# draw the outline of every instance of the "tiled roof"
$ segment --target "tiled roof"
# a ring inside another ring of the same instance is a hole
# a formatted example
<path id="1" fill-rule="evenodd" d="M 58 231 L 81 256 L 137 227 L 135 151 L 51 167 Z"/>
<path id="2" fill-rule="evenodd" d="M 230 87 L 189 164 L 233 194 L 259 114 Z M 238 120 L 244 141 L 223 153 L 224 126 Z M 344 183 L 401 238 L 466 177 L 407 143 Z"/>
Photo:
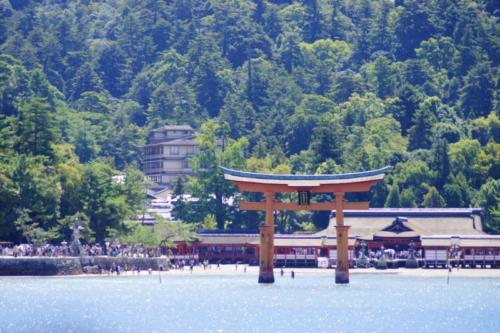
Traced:
<path id="1" fill-rule="evenodd" d="M 197 137 L 193 134 L 184 134 L 186 135 L 170 137 L 152 138 L 149 139 L 148 144 L 144 145 L 143 147 L 163 146 L 168 145 L 198 145 L 198 144 L 195 139 Z"/>
<path id="2" fill-rule="evenodd" d="M 433 218 L 440 217 L 467 217 L 476 214 L 480 214 L 483 210 L 480 208 L 371 208 L 367 210 L 344 210 L 344 216 L 349 217 L 429 217 Z M 335 211 L 332 211 L 332 217 L 335 216 Z"/>
<path id="3" fill-rule="evenodd" d="M 461 247 L 500 247 L 500 235 L 462 235 L 458 236 L 452 235 L 443 235 L 427 236 L 421 237 L 422 245 L 424 246 L 449 247 L 452 243 L 452 241 Z"/>
<path id="4" fill-rule="evenodd" d="M 479 235 L 483 234 L 480 223 L 476 223 L 472 217 L 455 217 L 408 217 L 408 224 L 411 225 L 413 230 L 421 236 L 426 236 L 444 234 L 473 235 Z M 382 217 L 378 216 L 372 217 L 349 217 L 345 216 L 344 223 L 350 226 L 349 234 L 363 238 L 363 239 L 370 238 L 374 235 L 382 236 L 380 231 L 390 225 L 394 219 L 393 217 Z M 329 228 L 333 230 L 335 223 L 335 218 L 331 219 Z M 389 236 L 387 233 L 385 236 Z"/>
<path id="5" fill-rule="evenodd" d="M 274 174 L 270 174 L 258 173 L 235 170 L 227 168 L 220 166 L 223 172 L 230 175 L 245 178 L 261 179 L 278 180 L 326 180 L 345 179 L 349 179 L 366 177 L 380 175 L 387 173 L 392 167 L 388 166 L 379 169 L 361 172 L 338 174 L 309 175 Z"/>
<path id="6" fill-rule="evenodd" d="M 151 132 L 155 132 L 169 130 L 179 130 L 192 131 L 194 130 L 191 126 L 187 125 L 165 125 L 165 126 L 151 130 Z"/>

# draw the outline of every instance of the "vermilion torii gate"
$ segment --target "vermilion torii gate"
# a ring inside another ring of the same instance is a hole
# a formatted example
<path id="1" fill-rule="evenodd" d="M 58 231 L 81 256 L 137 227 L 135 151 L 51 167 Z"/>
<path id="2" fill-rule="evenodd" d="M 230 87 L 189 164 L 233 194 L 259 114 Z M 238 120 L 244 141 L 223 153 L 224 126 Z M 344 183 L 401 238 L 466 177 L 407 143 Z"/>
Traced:
<path id="1" fill-rule="evenodd" d="M 286 175 L 254 173 L 235 170 L 221 167 L 225 178 L 233 182 L 241 192 L 260 192 L 265 194 L 265 202 L 255 202 L 241 201 L 240 210 L 250 210 L 265 211 L 265 224 L 259 227 L 260 237 L 259 263 L 260 267 L 258 283 L 274 283 L 273 267 L 274 253 L 274 226 L 273 211 L 278 210 L 296 211 L 300 210 L 315 211 L 336 211 L 336 234 L 337 244 L 336 283 L 349 283 L 348 238 L 348 232 L 349 226 L 344 225 L 344 209 L 368 209 L 369 202 L 344 202 L 344 195 L 349 192 L 367 192 L 376 183 L 382 180 L 389 167 L 363 172 L 343 174 L 317 175 Z M 299 203 L 275 202 L 275 196 L 276 192 L 298 192 Z M 331 202 L 311 203 L 310 198 L 311 193 L 335 193 L 335 200 Z"/>

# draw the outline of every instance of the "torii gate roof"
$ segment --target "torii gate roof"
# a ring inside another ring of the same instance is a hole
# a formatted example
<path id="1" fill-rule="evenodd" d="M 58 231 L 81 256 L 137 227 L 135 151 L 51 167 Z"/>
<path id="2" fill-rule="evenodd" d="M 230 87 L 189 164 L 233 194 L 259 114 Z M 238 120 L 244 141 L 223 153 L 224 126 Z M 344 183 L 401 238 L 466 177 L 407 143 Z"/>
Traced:
<path id="1" fill-rule="evenodd" d="M 268 174 L 249 172 L 230 169 L 221 166 L 225 179 L 240 183 L 247 183 L 273 185 L 283 185 L 291 187 L 315 187 L 323 185 L 350 184 L 364 182 L 374 182 L 382 180 L 391 167 L 388 166 L 378 169 L 361 172 L 338 174 L 308 175 L 274 174 Z"/>

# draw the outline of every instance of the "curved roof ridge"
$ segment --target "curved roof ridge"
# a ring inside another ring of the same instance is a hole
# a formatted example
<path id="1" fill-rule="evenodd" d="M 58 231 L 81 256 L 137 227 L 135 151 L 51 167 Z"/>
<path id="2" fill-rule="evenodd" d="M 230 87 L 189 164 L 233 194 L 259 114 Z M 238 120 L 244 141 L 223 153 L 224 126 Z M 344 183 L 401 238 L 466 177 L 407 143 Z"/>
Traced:
<path id="1" fill-rule="evenodd" d="M 239 177 L 259 179 L 293 180 L 321 180 L 344 179 L 348 179 L 366 177 L 379 175 L 387 173 L 392 167 L 388 166 L 381 168 L 367 171 L 339 174 L 308 175 L 279 174 L 268 174 L 251 172 L 236 170 L 228 168 L 221 166 L 218 167 L 226 174 Z"/>

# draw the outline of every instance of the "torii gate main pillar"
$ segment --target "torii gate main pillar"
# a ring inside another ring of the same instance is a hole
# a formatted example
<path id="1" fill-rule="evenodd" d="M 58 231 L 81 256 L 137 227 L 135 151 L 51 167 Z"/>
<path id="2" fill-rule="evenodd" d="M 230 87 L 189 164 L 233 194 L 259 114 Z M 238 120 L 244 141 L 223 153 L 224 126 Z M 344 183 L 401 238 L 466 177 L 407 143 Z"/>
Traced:
<path id="1" fill-rule="evenodd" d="M 260 238 L 259 263 L 259 274 L 258 283 L 274 283 L 273 263 L 274 259 L 274 221 L 273 217 L 274 207 L 274 192 L 266 192 L 265 195 L 266 200 L 265 203 L 265 225 L 259 226 Z"/>
<path id="2" fill-rule="evenodd" d="M 344 223 L 343 203 L 344 197 L 344 193 L 340 192 L 335 192 L 336 214 L 336 230 L 337 252 L 335 279 L 336 284 L 344 284 L 349 283 L 349 267 L 348 244 L 348 233 L 350 226 L 345 226 Z"/>

